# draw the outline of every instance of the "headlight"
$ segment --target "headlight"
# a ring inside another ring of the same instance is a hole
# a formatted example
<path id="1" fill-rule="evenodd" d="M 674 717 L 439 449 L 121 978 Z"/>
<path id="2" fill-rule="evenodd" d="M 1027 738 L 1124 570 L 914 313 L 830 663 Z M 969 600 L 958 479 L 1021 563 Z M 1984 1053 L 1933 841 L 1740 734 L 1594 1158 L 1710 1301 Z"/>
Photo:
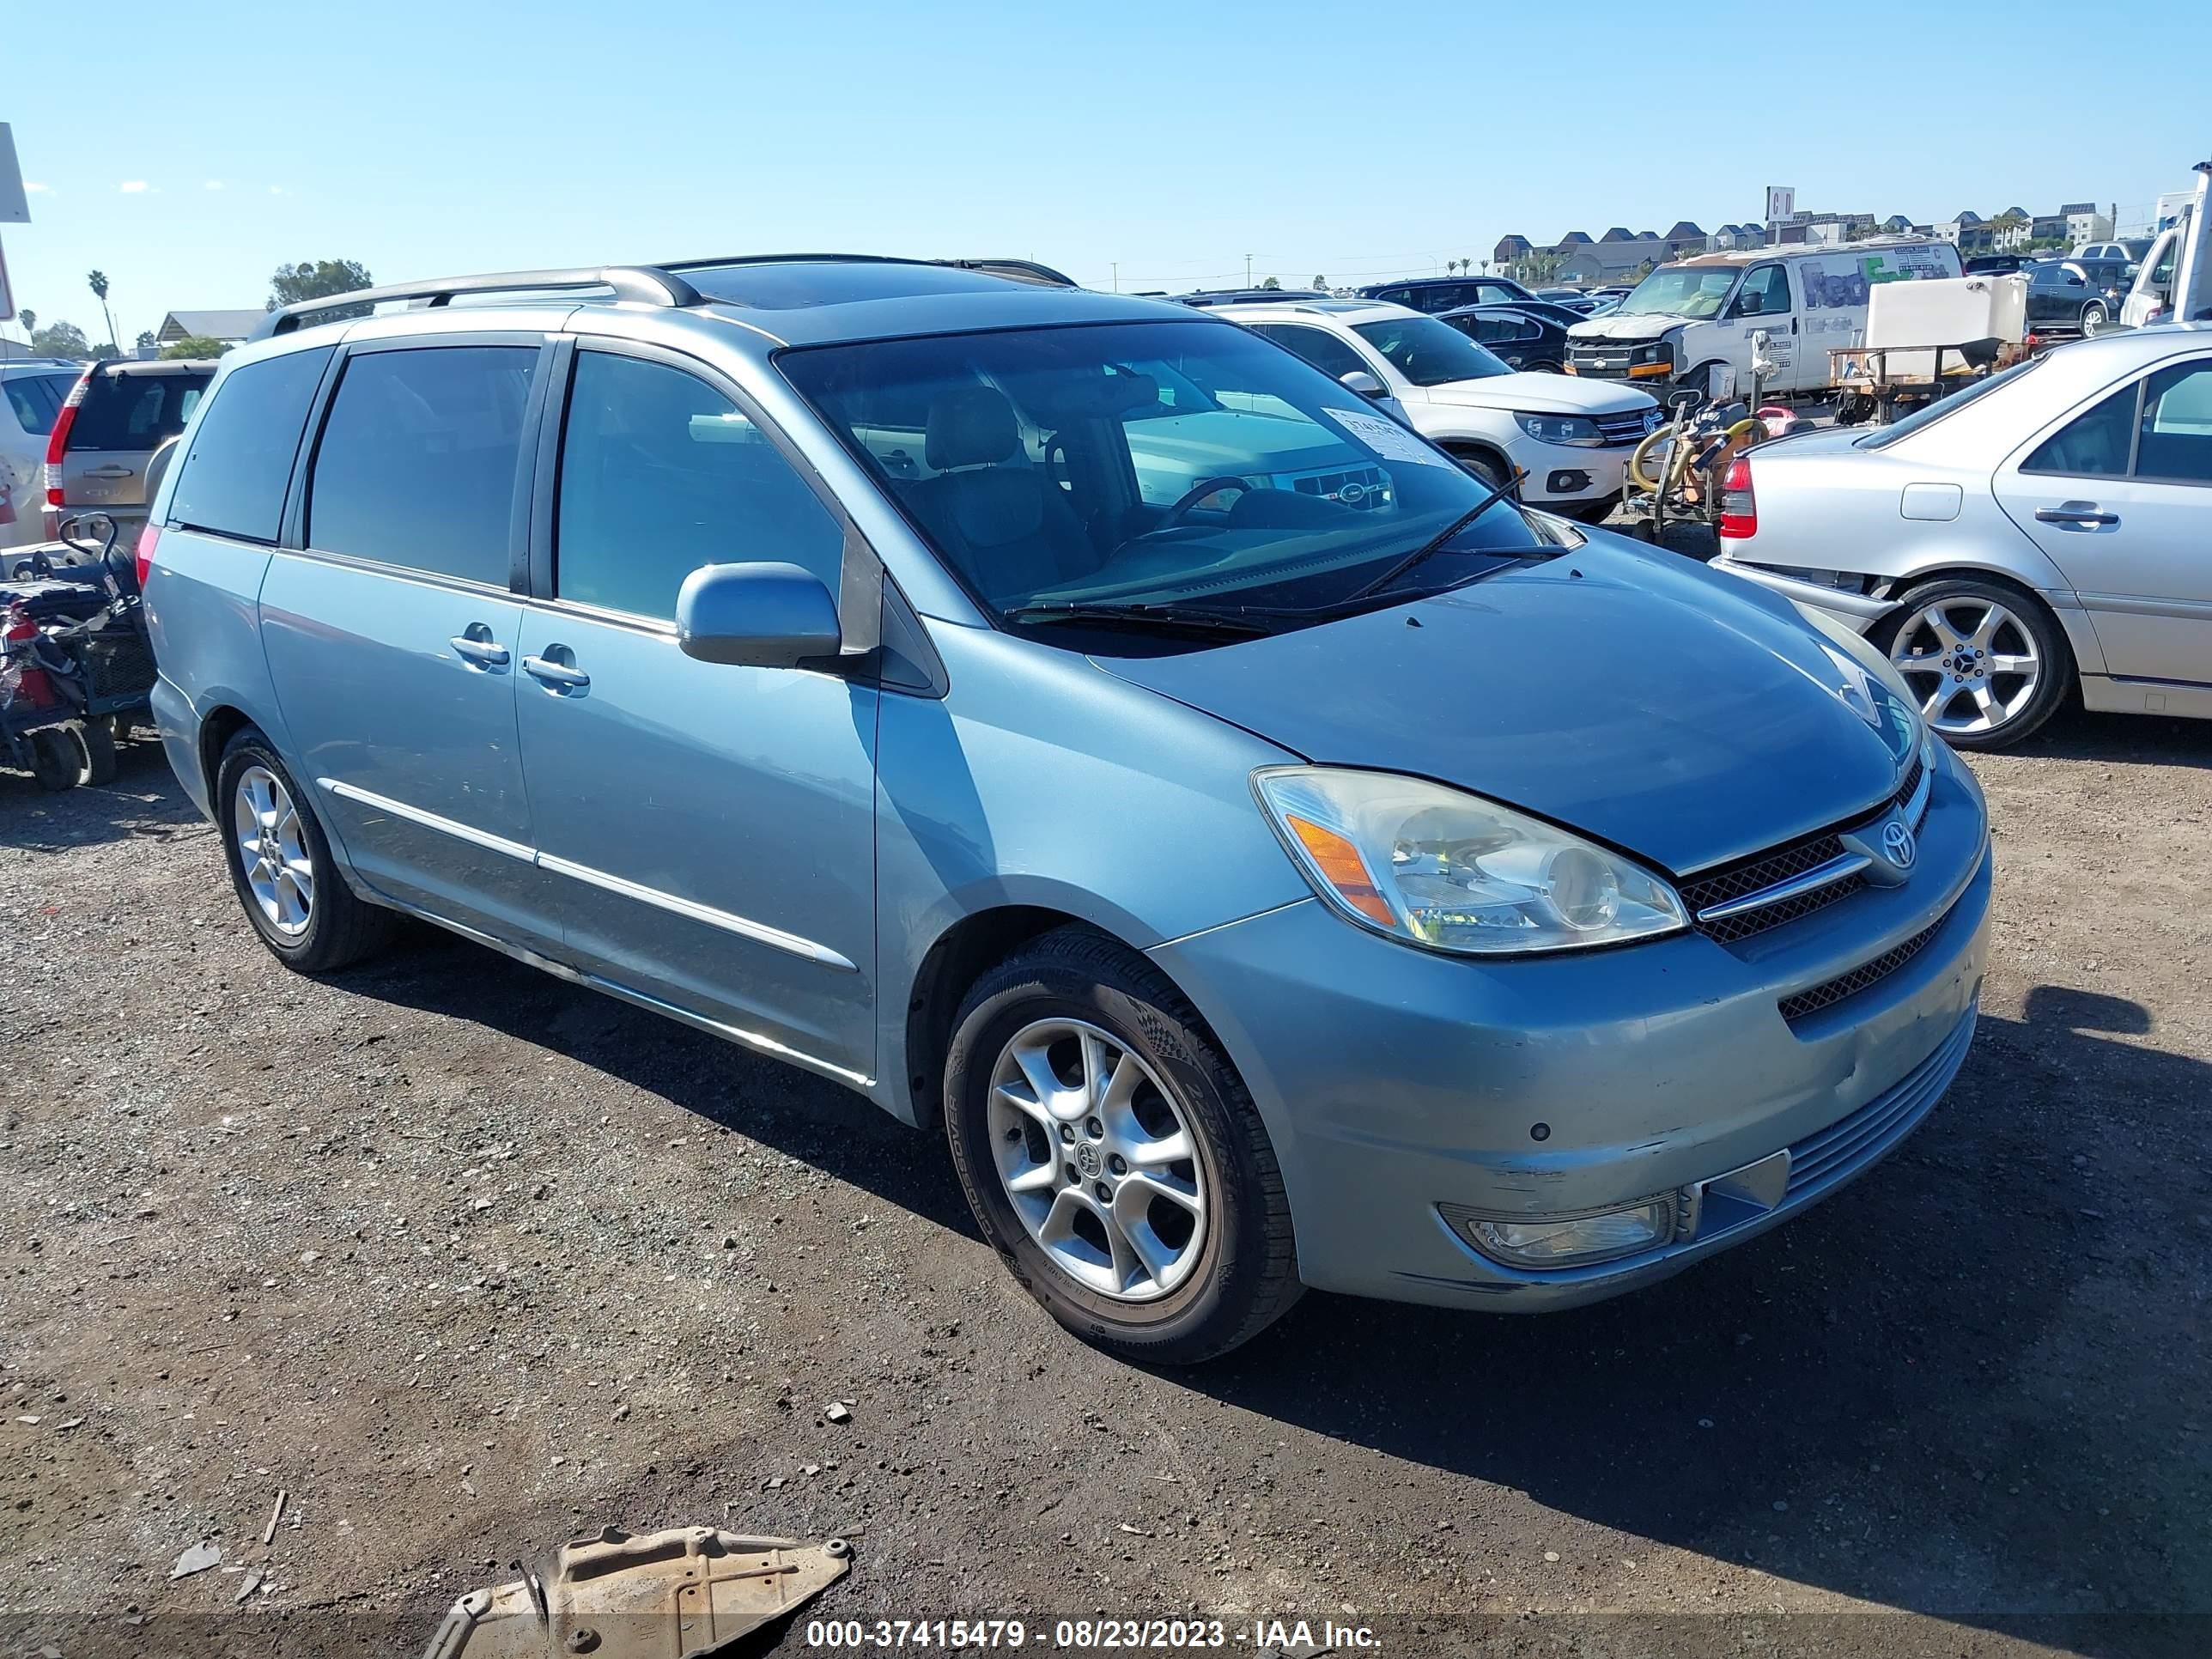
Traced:
<path id="1" fill-rule="evenodd" d="M 1559 445 L 1596 446 L 1604 441 L 1594 421 L 1582 417 L 1516 412 L 1513 417 L 1524 433 L 1540 441 Z"/>
<path id="2" fill-rule="evenodd" d="M 1581 948 L 1665 934 L 1686 926 L 1684 905 L 1664 880 L 1616 854 L 1543 822 L 1461 791 L 1396 774 L 1334 768 L 1282 767 L 1255 772 L 1255 790 L 1291 855 L 1319 895 L 1352 921 L 1373 930 L 1441 952 L 1483 955 Z"/>

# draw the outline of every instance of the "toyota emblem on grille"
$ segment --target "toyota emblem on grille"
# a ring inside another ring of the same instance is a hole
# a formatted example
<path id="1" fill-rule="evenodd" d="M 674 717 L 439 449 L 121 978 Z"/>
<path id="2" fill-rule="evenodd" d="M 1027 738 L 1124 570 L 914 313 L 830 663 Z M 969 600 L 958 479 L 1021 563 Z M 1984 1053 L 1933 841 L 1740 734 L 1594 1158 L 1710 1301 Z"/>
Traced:
<path id="1" fill-rule="evenodd" d="M 1893 819 L 1884 826 L 1881 835 L 1881 851 L 1889 862 L 1900 870 L 1910 870 L 1917 857 L 1916 839 L 1912 830 L 1902 819 Z"/>

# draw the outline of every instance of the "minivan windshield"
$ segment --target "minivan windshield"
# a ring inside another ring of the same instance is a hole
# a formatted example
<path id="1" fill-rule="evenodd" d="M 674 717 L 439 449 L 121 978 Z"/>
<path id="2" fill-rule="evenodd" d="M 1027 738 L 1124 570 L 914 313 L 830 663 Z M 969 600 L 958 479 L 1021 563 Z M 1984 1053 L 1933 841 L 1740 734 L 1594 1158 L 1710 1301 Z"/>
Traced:
<path id="1" fill-rule="evenodd" d="M 1717 317 L 1740 273 L 1734 266 L 1706 267 L 1664 267 L 1652 272 L 1619 305 L 1615 315 L 1666 314 L 1702 319 Z"/>
<path id="2" fill-rule="evenodd" d="M 1431 386 L 1461 380 L 1493 377 L 1515 372 L 1504 362 L 1449 325 L 1425 313 L 1352 325 L 1354 331 L 1414 386 Z"/>
<path id="3" fill-rule="evenodd" d="M 1002 623 L 1031 627 L 1050 611 L 1119 610 L 1119 621 L 1212 620 L 1215 612 L 1285 626 L 1456 584 L 1522 559 L 1544 556 L 1572 542 L 1504 500 L 1485 507 L 1486 486 L 1388 415 L 1266 338 L 1230 323 L 1190 319 L 1042 327 L 789 349 L 777 355 L 779 368 L 872 472 L 952 572 Z M 1436 551 L 1368 599 L 1361 588 L 1429 547 Z"/>

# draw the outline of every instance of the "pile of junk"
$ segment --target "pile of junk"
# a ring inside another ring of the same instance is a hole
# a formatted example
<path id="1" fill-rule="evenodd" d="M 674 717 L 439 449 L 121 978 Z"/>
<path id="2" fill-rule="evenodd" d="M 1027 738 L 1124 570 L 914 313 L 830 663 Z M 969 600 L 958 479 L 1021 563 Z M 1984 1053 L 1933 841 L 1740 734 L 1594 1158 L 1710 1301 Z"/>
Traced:
<path id="1" fill-rule="evenodd" d="M 59 525 L 59 540 L 0 554 L 0 761 L 31 773 L 43 787 L 56 792 L 112 780 L 118 768 L 118 746 L 144 720 L 155 673 L 133 553 L 117 545 L 118 526 L 106 514 L 95 513 L 70 517 Z"/>

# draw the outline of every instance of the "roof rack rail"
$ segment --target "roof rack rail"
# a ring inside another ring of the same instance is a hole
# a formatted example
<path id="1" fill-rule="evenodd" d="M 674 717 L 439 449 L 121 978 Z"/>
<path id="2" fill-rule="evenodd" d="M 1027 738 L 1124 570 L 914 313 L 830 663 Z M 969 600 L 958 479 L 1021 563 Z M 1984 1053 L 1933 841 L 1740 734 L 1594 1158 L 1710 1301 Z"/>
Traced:
<path id="1" fill-rule="evenodd" d="M 336 309 L 399 301 L 423 301 L 431 307 L 443 307 L 458 295 L 548 290 L 611 289 L 617 298 L 671 308 L 700 305 L 703 297 L 687 282 L 665 269 L 643 266 L 611 266 L 516 271 L 461 276 L 367 289 L 302 301 L 270 311 L 250 337 L 257 340 L 289 333 L 301 326 L 303 319 Z"/>
<path id="2" fill-rule="evenodd" d="M 1201 289 L 1171 296 L 1179 303 L 1200 309 L 1248 304 L 1285 304 L 1331 299 L 1336 296 L 1318 289 L 1233 289 L 1212 290 Z"/>
<path id="3" fill-rule="evenodd" d="M 691 258 L 664 262 L 651 269 L 669 273 L 736 266 L 807 263 L 928 265 L 969 270 L 1012 280 L 1070 289 L 1079 286 L 1073 278 L 1055 269 L 1034 261 L 1009 258 L 916 258 L 889 255 L 817 252 L 740 255 Z"/>

